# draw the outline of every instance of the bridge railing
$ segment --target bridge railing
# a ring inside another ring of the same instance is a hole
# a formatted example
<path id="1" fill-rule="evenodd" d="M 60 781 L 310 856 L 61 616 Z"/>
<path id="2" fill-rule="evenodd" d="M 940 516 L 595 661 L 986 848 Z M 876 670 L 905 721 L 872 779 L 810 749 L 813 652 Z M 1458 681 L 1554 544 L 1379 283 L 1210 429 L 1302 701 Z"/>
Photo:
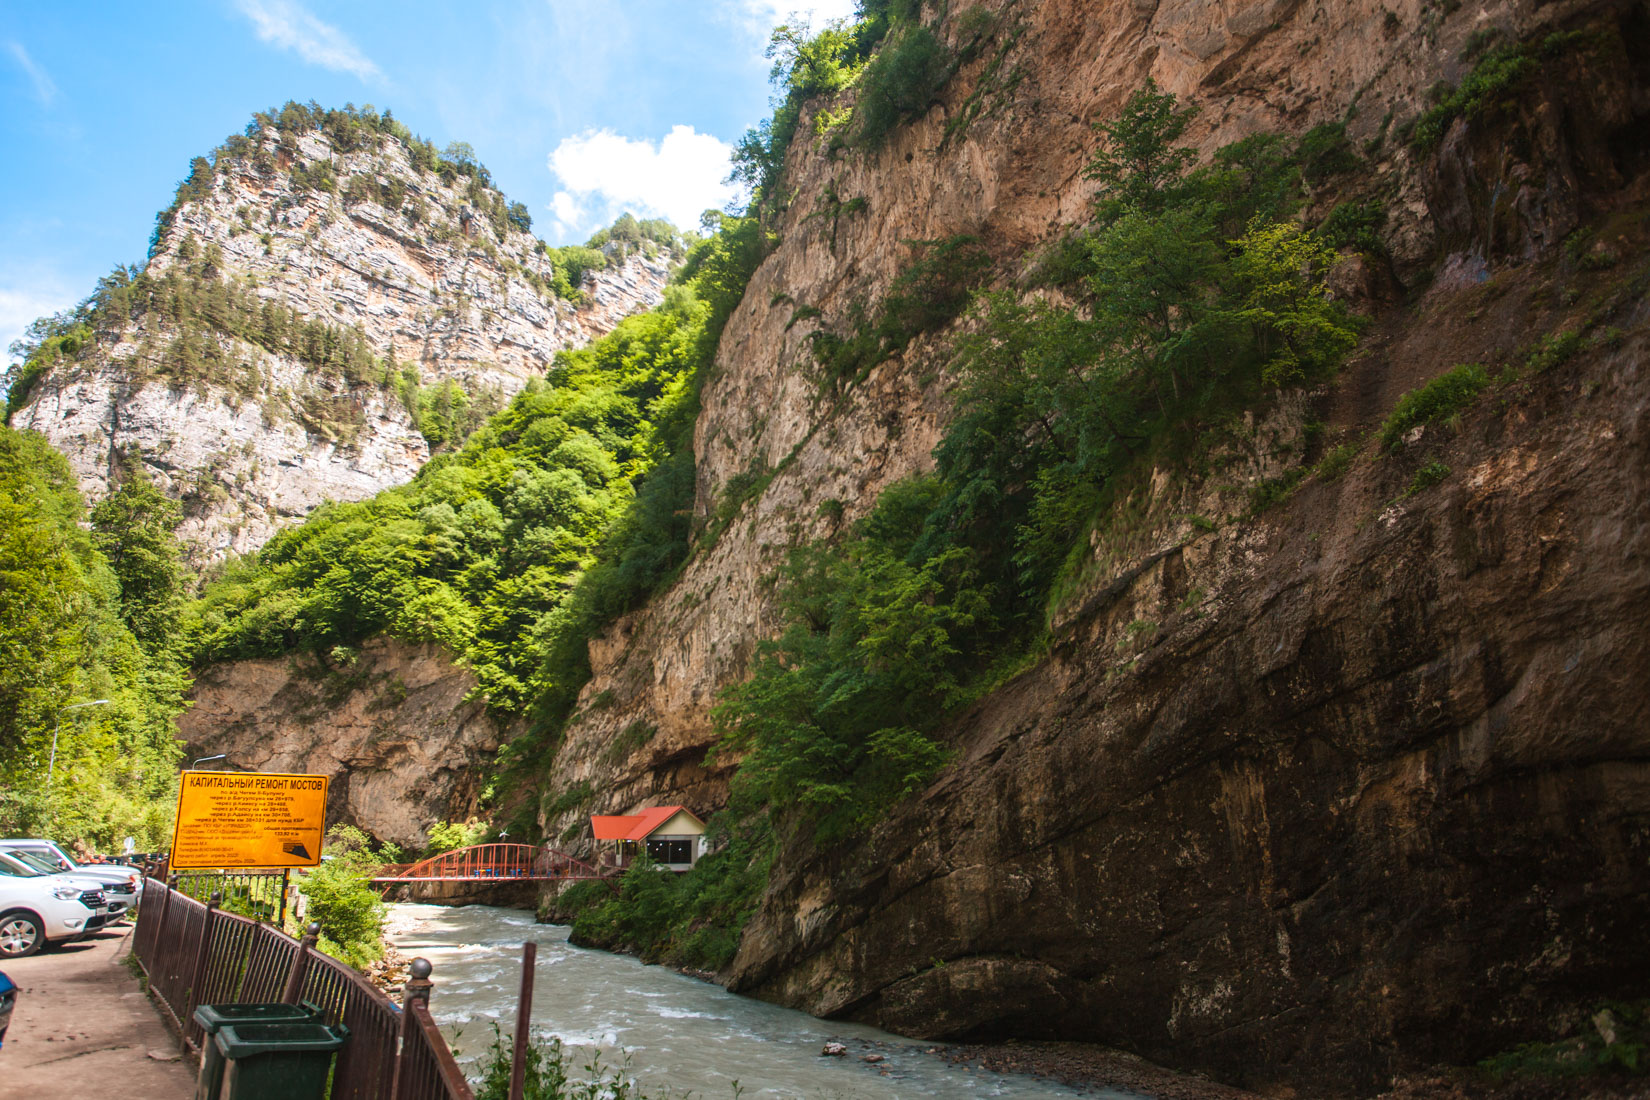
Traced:
<path id="1" fill-rule="evenodd" d="M 296 940 L 272 926 L 204 904 L 158 880 L 147 881 L 134 936 L 134 952 L 147 975 L 151 990 L 197 1057 L 205 1037 L 192 1015 L 201 1004 L 263 1001 L 308 1002 L 320 1008 L 326 1022 L 347 1026 L 350 1034 L 334 1066 L 328 1100 L 475 1100 L 428 1009 L 430 967 L 426 960 L 415 959 L 400 1008 L 351 967 L 314 951 L 314 935 Z"/>
<path id="2" fill-rule="evenodd" d="M 557 850 L 526 844 L 496 842 L 446 851 L 414 863 L 386 865 L 373 880 L 379 882 L 430 880 L 545 879 L 603 878 L 603 872 L 592 864 Z"/>

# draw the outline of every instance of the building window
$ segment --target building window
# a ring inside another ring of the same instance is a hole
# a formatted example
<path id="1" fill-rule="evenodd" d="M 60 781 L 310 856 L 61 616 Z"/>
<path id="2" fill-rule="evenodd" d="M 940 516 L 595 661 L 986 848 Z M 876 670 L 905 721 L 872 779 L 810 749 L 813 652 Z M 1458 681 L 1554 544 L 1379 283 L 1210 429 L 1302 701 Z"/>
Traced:
<path id="1" fill-rule="evenodd" d="M 646 842 L 648 855 L 655 862 L 669 864 L 688 864 L 692 862 L 692 840 L 679 840 L 651 839 Z"/>

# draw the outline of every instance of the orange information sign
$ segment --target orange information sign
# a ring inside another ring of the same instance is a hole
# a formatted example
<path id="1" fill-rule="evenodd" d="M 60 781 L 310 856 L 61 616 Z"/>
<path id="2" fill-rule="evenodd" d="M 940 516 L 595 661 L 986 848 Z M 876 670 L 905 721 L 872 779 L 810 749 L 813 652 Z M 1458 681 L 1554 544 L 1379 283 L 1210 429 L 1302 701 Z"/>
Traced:
<path id="1" fill-rule="evenodd" d="M 188 771 L 182 772 L 170 867 L 181 869 L 276 868 L 316 866 L 320 863 L 329 777 L 317 775 Z"/>

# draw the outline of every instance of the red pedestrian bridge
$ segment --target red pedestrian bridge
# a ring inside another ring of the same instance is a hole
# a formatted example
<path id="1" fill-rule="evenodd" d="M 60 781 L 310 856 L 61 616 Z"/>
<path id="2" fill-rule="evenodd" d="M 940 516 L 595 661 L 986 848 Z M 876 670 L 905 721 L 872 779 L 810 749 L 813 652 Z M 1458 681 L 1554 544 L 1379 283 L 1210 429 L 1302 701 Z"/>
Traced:
<path id="1" fill-rule="evenodd" d="M 517 843 L 488 843 L 447 851 L 411 864 L 386 864 L 372 881 L 375 886 L 387 888 L 395 885 L 426 882 L 489 881 L 554 881 L 604 878 L 602 872 L 594 865 L 549 847 Z"/>

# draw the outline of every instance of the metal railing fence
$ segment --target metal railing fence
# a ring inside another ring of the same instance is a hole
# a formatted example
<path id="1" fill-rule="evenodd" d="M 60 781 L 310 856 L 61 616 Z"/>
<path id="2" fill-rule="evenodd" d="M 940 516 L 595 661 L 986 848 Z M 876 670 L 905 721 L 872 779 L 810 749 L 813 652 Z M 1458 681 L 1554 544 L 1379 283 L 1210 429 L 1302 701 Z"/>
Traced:
<path id="1" fill-rule="evenodd" d="M 345 1025 L 351 1032 L 334 1065 L 329 1100 L 473 1100 L 473 1094 L 428 1010 L 430 965 L 416 958 L 400 1009 L 353 968 L 314 951 L 316 925 L 300 942 L 268 924 L 219 909 L 215 900 L 204 904 L 162 881 L 148 880 L 134 935 L 134 951 L 148 978 L 150 988 L 194 1053 L 198 1053 L 205 1035 L 192 1017 L 199 1004 L 264 1001 L 307 1002 L 317 1006 L 328 1023 Z"/>
<path id="2" fill-rule="evenodd" d="M 179 871 L 174 874 L 175 888 L 198 901 L 206 902 L 214 893 L 219 895 L 221 909 L 259 920 L 267 920 L 279 927 L 284 926 L 287 893 L 290 882 L 290 872 L 286 870 L 262 871 Z"/>

